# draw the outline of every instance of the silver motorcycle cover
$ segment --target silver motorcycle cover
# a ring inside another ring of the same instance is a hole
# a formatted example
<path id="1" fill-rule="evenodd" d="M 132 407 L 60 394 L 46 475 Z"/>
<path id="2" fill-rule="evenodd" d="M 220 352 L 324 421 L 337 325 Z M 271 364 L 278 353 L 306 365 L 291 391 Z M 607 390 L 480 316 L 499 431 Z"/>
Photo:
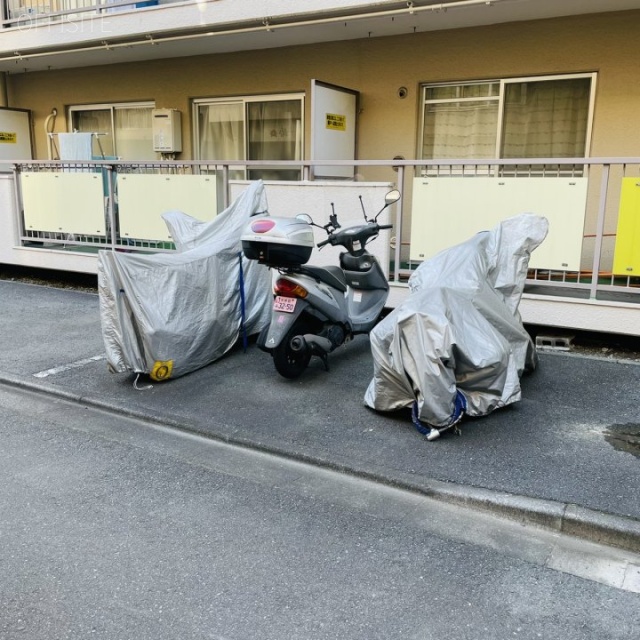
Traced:
<path id="1" fill-rule="evenodd" d="M 150 255 L 100 250 L 98 260 L 98 281 L 102 332 L 108 364 L 117 372 L 149 373 L 155 381 L 178 377 L 213 362 L 229 350 L 240 336 L 243 304 L 240 285 L 241 270 L 244 284 L 245 331 L 249 334 L 257 333 L 270 322 L 271 276 L 267 268 L 245 258 L 241 252 L 240 236 L 251 215 L 268 209 L 263 182 L 252 182 L 233 204 L 211 221 L 204 223 L 176 210 L 162 215 L 176 244 L 177 252 Z"/>
<path id="2" fill-rule="evenodd" d="M 520 378 L 524 370 L 534 369 L 537 363 L 535 348 L 523 325 L 518 309 L 525 282 L 530 254 L 546 237 L 548 225 L 546 218 L 531 214 L 522 214 L 503 221 L 490 231 L 481 232 L 462 244 L 449 248 L 421 264 L 409 280 L 410 293 L 406 300 L 373 329 L 370 335 L 375 373 L 365 394 L 365 404 L 376 410 L 389 411 L 413 406 L 415 401 L 419 420 L 435 428 L 449 426 L 454 415 L 456 397 L 459 390 L 466 400 L 466 413 L 471 416 L 480 416 L 521 399 Z"/>

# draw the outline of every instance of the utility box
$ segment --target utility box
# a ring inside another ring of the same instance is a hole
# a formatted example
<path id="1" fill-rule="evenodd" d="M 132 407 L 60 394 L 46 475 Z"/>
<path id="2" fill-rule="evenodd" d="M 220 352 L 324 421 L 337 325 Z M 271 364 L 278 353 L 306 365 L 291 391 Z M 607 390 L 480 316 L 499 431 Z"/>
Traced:
<path id="1" fill-rule="evenodd" d="M 152 112 L 152 121 L 153 151 L 163 153 L 177 153 L 182 151 L 181 118 L 181 113 L 175 109 L 154 109 Z"/>

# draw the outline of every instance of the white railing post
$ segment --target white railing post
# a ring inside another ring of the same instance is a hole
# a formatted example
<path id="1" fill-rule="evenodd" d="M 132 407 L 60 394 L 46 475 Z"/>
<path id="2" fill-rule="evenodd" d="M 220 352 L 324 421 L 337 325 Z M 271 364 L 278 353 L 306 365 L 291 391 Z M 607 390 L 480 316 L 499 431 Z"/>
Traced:
<path id="1" fill-rule="evenodd" d="M 230 195 L 229 186 L 229 165 L 224 163 L 223 168 L 223 211 L 229 206 Z"/>
<path id="2" fill-rule="evenodd" d="M 590 298 L 594 300 L 597 296 L 601 257 L 604 231 L 608 184 L 609 184 L 610 164 L 604 164 L 602 168 L 601 187 L 599 202 L 598 215 L 596 225 L 596 235 L 593 260 L 592 273 L 592 277 L 590 289 Z"/>
<path id="3" fill-rule="evenodd" d="M 115 197 L 113 185 L 114 169 L 114 165 L 107 165 L 106 168 L 108 184 L 107 195 L 107 212 L 110 228 L 111 247 L 113 251 L 118 243 L 117 234 L 117 229 L 119 225 L 116 224 Z"/>
<path id="4" fill-rule="evenodd" d="M 394 251 L 394 266 L 393 281 L 399 283 L 400 279 L 401 259 L 401 253 L 403 229 L 403 213 L 404 209 L 403 205 L 404 199 L 404 166 L 402 165 L 397 166 L 398 172 L 398 188 L 401 194 L 401 198 L 396 204 L 395 235 L 396 239 Z"/>
<path id="5" fill-rule="evenodd" d="M 14 191 L 15 205 L 14 209 L 15 221 L 14 236 L 13 240 L 15 245 L 18 246 L 22 243 L 20 239 L 26 235 L 24 221 L 24 217 L 22 213 L 22 195 L 20 185 L 20 176 L 22 169 L 22 165 L 13 165 L 14 185 Z"/>

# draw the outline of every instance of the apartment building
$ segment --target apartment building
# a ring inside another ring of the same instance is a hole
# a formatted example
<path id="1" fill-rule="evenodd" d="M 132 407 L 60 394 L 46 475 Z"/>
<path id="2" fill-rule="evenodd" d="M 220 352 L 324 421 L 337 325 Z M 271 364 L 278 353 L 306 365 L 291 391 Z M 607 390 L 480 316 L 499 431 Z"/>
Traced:
<path id="1" fill-rule="evenodd" d="M 0 190 L 0 208 L 15 227 L 0 247 L 0 261 L 59 267 L 63 259 L 73 270 L 92 269 L 85 255 L 73 264 L 72 251 L 56 258 L 62 247 L 47 247 L 48 258 L 30 240 L 24 220 L 24 188 L 13 190 L 26 168 L 11 169 L 15 160 L 62 160 L 60 134 L 75 132 L 91 134 L 91 158 L 145 164 L 163 161 L 216 167 L 219 207 L 229 183 L 259 178 L 275 184 L 315 181 L 397 185 L 403 190 L 403 209 L 390 251 L 390 275 L 401 293 L 406 274 L 423 259 L 507 215 L 529 210 L 549 216 L 552 230 L 546 250 L 535 263 L 523 309 L 525 321 L 640 334 L 636 292 L 640 283 L 640 142 L 640 68 L 635 60 L 640 21 L 640 0 L 417 0 L 413 1 L 313 0 L 305 3 L 280 0 L 221 0 L 124 2 L 87 0 L 4 0 L 0 48 L 0 115 L 0 162 L 6 163 Z M 12 127 L 29 131 L 28 145 L 22 147 Z M 320 165 L 335 160 L 354 164 Z"/>

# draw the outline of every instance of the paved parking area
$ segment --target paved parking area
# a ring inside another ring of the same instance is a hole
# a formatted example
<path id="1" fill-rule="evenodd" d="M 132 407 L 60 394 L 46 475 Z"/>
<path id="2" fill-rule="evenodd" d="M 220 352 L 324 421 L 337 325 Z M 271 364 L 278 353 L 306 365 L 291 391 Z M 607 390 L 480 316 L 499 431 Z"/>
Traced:
<path id="1" fill-rule="evenodd" d="M 328 373 L 317 359 L 300 379 L 291 382 L 278 376 L 269 357 L 251 344 L 245 354 L 239 347 L 219 361 L 192 374 L 144 389 L 148 382 L 141 379 L 134 387 L 134 376 L 109 373 L 104 359 L 97 295 L 0 281 L 3 311 L 0 317 L 0 378 L 59 393 L 114 410 L 149 417 L 218 438 L 399 483 L 428 488 L 433 481 L 578 506 L 640 520 L 640 460 L 625 433 L 639 433 L 638 396 L 640 365 L 551 353 L 541 353 L 539 369 L 522 379 L 523 400 L 483 418 L 464 420 L 460 437 L 451 435 L 429 443 L 414 430 L 407 413 L 379 414 L 364 407 L 363 397 L 373 370 L 367 337 L 361 337 L 332 355 Z"/>

